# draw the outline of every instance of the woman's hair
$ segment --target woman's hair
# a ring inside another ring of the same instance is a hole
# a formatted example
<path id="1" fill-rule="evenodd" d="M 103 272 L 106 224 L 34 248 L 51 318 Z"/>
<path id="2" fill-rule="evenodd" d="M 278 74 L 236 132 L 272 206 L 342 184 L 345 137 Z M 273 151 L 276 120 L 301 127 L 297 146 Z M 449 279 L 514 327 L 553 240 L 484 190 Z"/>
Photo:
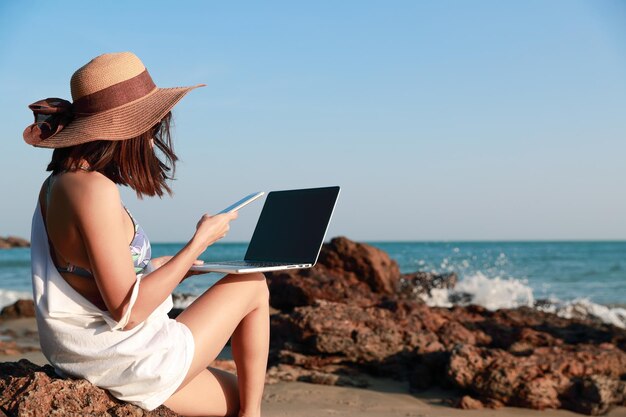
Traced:
<path id="1" fill-rule="evenodd" d="M 98 140 L 64 148 L 56 148 L 53 152 L 52 159 L 46 169 L 54 174 L 66 171 L 74 171 L 80 169 L 81 160 L 87 161 L 90 165 L 91 170 L 98 171 L 117 184 L 128 186 L 134 189 L 140 199 L 145 195 L 162 197 L 165 191 L 171 196 L 172 192 L 166 181 L 174 179 L 175 169 L 175 164 L 178 158 L 174 153 L 170 130 L 171 122 L 171 111 L 163 119 L 148 131 L 136 137 L 125 140 Z M 164 162 L 156 155 L 157 148 L 164 157 Z M 151 138 L 154 142 L 154 149 L 150 142 Z"/>

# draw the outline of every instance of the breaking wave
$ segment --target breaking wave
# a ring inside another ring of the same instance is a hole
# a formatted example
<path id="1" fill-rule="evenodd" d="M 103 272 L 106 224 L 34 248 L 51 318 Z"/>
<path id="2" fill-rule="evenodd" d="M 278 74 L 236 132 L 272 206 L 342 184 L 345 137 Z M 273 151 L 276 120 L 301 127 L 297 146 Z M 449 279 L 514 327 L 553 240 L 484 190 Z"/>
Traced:
<path id="1" fill-rule="evenodd" d="M 554 297 L 547 299 L 535 299 L 532 289 L 526 280 L 496 277 L 490 278 L 478 271 L 477 273 L 466 276 L 452 289 L 431 289 L 430 294 L 423 294 L 419 296 L 430 306 L 449 307 L 456 305 L 464 305 L 475 304 L 480 305 L 490 310 L 495 310 L 503 308 L 514 308 L 524 306 L 555 314 L 564 318 L 583 318 L 613 325 L 622 328 L 626 328 L 626 308 L 617 306 L 613 307 L 595 303 L 586 298 L 578 298 L 567 301 L 560 300 Z"/>
<path id="2" fill-rule="evenodd" d="M 0 289 L 0 310 L 6 306 L 10 305 L 21 299 L 32 299 L 32 293 L 23 291 L 17 291 L 4 289 Z"/>

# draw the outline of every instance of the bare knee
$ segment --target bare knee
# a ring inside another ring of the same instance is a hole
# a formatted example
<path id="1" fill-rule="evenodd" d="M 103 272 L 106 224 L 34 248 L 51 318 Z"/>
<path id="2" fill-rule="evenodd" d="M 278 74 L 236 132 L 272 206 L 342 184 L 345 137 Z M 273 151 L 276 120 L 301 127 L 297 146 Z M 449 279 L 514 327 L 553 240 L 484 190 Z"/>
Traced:
<path id="1" fill-rule="evenodd" d="M 258 273 L 260 279 L 261 287 L 262 287 L 264 296 L 269 300 L 270 293 L 269 290 L 269 286 L 266 278 L 264 274 L 262 273 Z"/>
<path id="2" fill-rule="evenodd" d="M 255 308 L 260 306 L 269 305 L 269 299 L 270 297 L 269 288 L 266 277 L 263 273 L 257 272 L 258 273 L 240 274 L 228 274 L 219 281 L 228 282 L 245 282 L 250 290 L 248 293 L 250 298 L 249 299 Z"/>
<path id="3" fill-rule="evenodd" d="M 268 305 L 270 296 L 269 288 L 264 274 L 259 272 L 252 274 L 254 279 L 253 281 L 257 287 L 254 291 L 255 299 L 259 305 Z"/>

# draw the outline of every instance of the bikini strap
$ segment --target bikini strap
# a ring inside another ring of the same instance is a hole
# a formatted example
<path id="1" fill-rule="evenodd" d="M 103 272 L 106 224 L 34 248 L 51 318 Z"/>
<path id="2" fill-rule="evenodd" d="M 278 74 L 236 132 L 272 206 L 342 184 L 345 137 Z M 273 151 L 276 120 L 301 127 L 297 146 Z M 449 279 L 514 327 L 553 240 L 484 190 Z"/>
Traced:
<path id="1" fill-rule="evenodd" d="M 62 267 L 56 267 L 56 269 L 60 272 L 68 272 L 86 278 L 93 278 L 93 274 L 89 271 L 83 268 L 76 266 L 72 264 L 68 264 L 68 266 L 64 268 Z"/>
<path id="2" fill-rule="evenodd" d="M 133 229 L 135 232 L 136 234 L 138 227 L 138 225 L 133 215 L 132 214 L 124 204 L 122 202 L 122 205 L 125 210 L 129 216 L 133 225 Z"/>

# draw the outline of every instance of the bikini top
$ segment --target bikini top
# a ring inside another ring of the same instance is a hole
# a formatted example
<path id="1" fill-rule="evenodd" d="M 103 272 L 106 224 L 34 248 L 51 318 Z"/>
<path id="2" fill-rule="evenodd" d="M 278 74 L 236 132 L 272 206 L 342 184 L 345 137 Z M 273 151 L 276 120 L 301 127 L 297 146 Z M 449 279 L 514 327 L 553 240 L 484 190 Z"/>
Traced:
<path id="1" fill-rule="evenodd" d="M 135 233 L 132 241 L 130 244 L 130 251 L 133 262 L 135 273 L 136 274 L 142 273 L 149 262 L 151 258 L 151 247 L 150 242 L 141 226 L 137 223 L 132 215 L 125 205 L 123 206 L 133 223 Z M 88 270 L 69 263 L 66 267 L 56 267 L 59 272 L 68 272 L 87 278 L 93 278 L 93 274 Z M 53 175 L 51 174 L 47 180 L 47 185 L 46 198 L 47 206 L 49 205 L 50 193 Z"/>

